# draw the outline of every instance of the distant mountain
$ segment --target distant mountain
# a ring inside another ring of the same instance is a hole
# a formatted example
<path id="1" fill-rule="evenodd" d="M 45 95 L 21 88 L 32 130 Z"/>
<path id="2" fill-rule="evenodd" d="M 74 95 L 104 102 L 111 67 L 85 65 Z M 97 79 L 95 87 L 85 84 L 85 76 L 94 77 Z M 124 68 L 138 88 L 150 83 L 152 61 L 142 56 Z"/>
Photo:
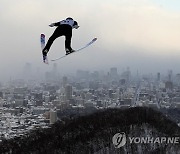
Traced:
<path id="1" fill-rule="evenodd" d="M 176 123 L 170 120 L 162 113 L 149 108 L 134 107 L 136 108 L 123 109 L 109 109 L 101 111 L 85 116 L 77 117 L 73 119 L 65 119 L 54 124 L 51 128 L 47 129 L 39 129 L 31 132 L 25 137 L 12 139 L 7 141 L 0 142 L 0 153 L 9 153 L 28 154 L 30 153 L 37 154 L 41 153 L 46 154 L 56 154 L 60 153 L 64 154 L 68 153 L 69 154 L 89 154 L 93 153 L 98 154 L 128 154 L 161 153 L 163 154 L 168 153 L 175 154 L 180 153 L 180 145 L 178 140 L 180 136 L 180 127 L 178 127 Z M 112 136 L 118 133 L 122 134 L 122 131 L 125 135 L 126 139 L 126 144 L 121 147 L 117 148 L 114 144 L 123 141 L 121 137 L 117 138 Z M 176 143 L 166 142 L 159 143 L 169 138 L 171 139 L 176 137 Z M 147 140 L 142 142 L 139 140 L 140 138 L 149 139 L 149 144 Z M 135 140 L 134 142 L 130 143 L 130 138 Z"/>

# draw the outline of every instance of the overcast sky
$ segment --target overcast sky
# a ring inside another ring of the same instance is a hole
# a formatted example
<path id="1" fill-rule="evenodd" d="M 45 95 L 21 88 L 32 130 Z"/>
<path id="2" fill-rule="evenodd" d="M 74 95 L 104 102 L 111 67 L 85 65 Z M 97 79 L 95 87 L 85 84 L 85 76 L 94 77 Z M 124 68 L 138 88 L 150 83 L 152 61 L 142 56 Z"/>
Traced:
<path id="1" fill-rule="evenodd" d="M 19 73 L 27 62 L 31 64 L 34 69 L 51 70 L 53 63 L 46 65 L 42 63 L 42 59 L 40 45 L 40 34 L 45 32 L 47 40 L 53 32 L 55 28 L 50 28 L 48 24 L 62 20 L 67 17 L 71 17 L 79 23 L 80 29 L 73 30 L 72 47 L 74 49 L 80 48 L 95 37 L 99 40 L 90 47 L 85 49 L 80 53 L 74 54 L 56 62 L 60 72 L 72 72 L 78 69 L 97 70 L 105 70 L 111 67 L 116 67 L 120 70 L 128 67 L 132 70 L 138 70 L 144 72 L 151 72 L 166 71 L 170 69 L 180 73 L 180 14 L 180 0 L 75 0 L 67 0 L 65 1 L 57 0 L 0 0 L 0 48 L 0 69 L 1 75 L 0 79 L 5 77 L 9 77 L 15 72 Z M 55 40 L 48 55 L 50 59 L 57 58 L 65 54 L 64 47 L 64 36 Z"/>

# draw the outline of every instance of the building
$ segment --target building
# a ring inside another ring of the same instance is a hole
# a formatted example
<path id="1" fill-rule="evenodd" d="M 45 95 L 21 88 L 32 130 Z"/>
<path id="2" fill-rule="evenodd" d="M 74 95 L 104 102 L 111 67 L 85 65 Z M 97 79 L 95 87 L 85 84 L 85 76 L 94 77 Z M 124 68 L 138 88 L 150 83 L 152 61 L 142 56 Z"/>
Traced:
<path id="1" fill-rule="evenodd" d="M 62 86 L 65 87 L 66 86 L 68 82 L 68 79 L 65 75 L 62 80 Z"/>
<path id="2" fill-rule="evenodd" d="M 117 78 L 118 74 L 117 72 L 117 68 L 115 67 L 114 67 L 110 69 L 110 74 L 111 78 L 114 78 L 112 79 Z"/>
<path id="3" fill-rule="evenodd" d="M 66 85 L 65 90 L 66 101 L 67 100 L 68 100 L 72 98 L 72 86 L 70 85 Z"/>
<path id="4" fill-rule="evenodd" d="M 157 81 L 159 82 L 161 79 L 161 75 L 159 71 L 157 74 Z"/>
<path id="5" fill-rule="evenodd" d="M 57 112 L 52 110 L 50 112 L 50 124 L 54 124 L 57 120 Z"/>

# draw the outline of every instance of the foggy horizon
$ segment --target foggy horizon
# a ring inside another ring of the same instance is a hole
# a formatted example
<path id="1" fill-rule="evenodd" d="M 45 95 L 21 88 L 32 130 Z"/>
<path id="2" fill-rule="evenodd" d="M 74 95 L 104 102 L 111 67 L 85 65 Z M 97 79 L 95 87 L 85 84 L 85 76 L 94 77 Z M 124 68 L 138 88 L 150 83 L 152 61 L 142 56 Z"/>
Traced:
<path id="1" fill-rule="evenodd" d="M 76 77 L 77 76 L 77 72 L 80 71 L 88 72 L 90 74 L 96 72 L 106 75 L 109 73 L 111 68 L 117 68 L 117 72 L 121 77 L 121 73 L 122 74 L 128 70 L 130 71 L 132 78 L 139 76 L 140 78 L 144 76 L 148 77 L 152 76 L 152 77 L 156 78 L 158 73 L 160 73 L 162 77 L 167 77 L 170 70 L 171 71 L 172 71 L 174 77 L 178 74 L 180 74 L 180 72 L 177 71 L 172 69 L 168 69 L 164 68 L 163 70 L 158 70 L 158 68 L 154 69 L 158 71 L 143 70 L 136 68 L 138 69 L 132 69 L 131 67 L 127 66 L 126 67 L 122 66 L 114 66 L 116 65 L 109 66 L 102 68 L 103 67 L 91 68 L 87 68 L 83 67 L 72 70 L 63 69 L 62 71 L 60 68 L 59 63 L 53 63 L 53 64 L 48 66 L 48 69 L 41 69 L 35 65 L 28 62 L 21 66 L 21 69 L 15 73 L 9 73 L 10 75 L 5 74 L 3 75 L 5 76 L 1 75 L 0 82 L 2 83 L 7 82 L 11 80 L 17 80 L 22 79 L 26 81 L 31 80 L 45 81 L 46 73 L 54 74 L 53 73 L 54 65 L 56 65 L 56 75 L 60 76 L 59 77 L 67 76 L 72 76 Z"/>

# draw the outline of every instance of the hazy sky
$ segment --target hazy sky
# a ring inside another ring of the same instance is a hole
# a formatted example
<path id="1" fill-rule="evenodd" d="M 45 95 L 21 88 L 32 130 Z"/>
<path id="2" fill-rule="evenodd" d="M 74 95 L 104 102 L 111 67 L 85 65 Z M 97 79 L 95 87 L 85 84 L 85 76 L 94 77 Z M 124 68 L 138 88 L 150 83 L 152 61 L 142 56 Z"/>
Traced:
<path id="1" fill-rule="evenodd" d="M 96 36 L 99 40 L 90 47 L 85 49 L 80 53 L 72 55 L 56 62 L 60 72 L 70 72 L 79 69 L 97 70 L 102 69 L 108 69 L 115 66 L 121 69 L 128 67 L 132 70 L 137 70 L 147 72 L 165 71 L 171 69 L 175 72 L 180 72 L 180 13 L 180 0 L 75 0 L 65 0 L 67 1 L 58 0 L 0 0 L 0 42 L 1 40 L 0 49 L 0 66 L 1 78 L 10 76 L 15 72 L 20 73 L 26 62 L 31 63 L 34 69 L 51 70 L 53 63 L 47 65 L 43 64 L 42 60 L 39 37 L 41 33 L 45 33 L 48 39 L 55 29 L 48 26 L 51 22 L 55 22 L 66 18 L 71 17 L 79 22 L 80 28 L 77 30 L 73 30 L 72 48 L 76 49 L 81 47 Z M 65 54 L 64 47 L 64 36 L 55 40 L 49 53 L 49 59 L 56 58 Z"/>

